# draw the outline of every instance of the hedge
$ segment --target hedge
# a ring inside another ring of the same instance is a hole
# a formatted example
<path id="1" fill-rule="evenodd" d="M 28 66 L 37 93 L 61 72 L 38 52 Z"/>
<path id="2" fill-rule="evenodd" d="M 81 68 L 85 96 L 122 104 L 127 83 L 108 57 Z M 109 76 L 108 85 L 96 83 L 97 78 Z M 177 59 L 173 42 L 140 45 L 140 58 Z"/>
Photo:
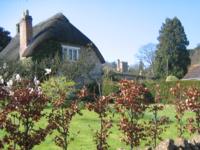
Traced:
<path id="1" fill-rule="evenodd" d="M 177 83 L 181 83 L 180 84 L 182 88 L 183 89 L 191 87 L 195 87 L 200 89 L 200 81 L 196 80 L 181 80 L 179 81 L 172 81 L 168 82 L 164 81 L 145 81 L 144 84 L 149 90 L 153 97 L 155 96 L 155 87 L 158 83 L 160 86 L 160 92 L 162 99 L 161 98 L 161 103 L 167 104 L 172 103 L 173 103 L 174 98 L 172 94 L 169 92 L 171 87 L 177 86 L 176 85 Z"/>
<path id="2" fill-rule="evenodd" d="M 146 96 L 147 96 L 149 102 L 152 102 L 155 96 L 155 88 L 158 83 L 160 86 L 161 101 L 161 103 L 165 104 L 169 104 L 173 103 L 174 99 L 174 97 L 170 92 L 170 88 L 175 87 L 177 83 L 181 83 L 180 84 L 183 90 L 184 89 L 191 87 L 195 87 L 199 89 L 200 89 L 200 81 L 196 80 L 187 80 L 171 81 L 165 82 L 167 81 L 154 81 L 150 80 L 152 81 L 143 81 L 144 86 L 148 88 L 149 92 Z M 111 93 L 115 93 L 119 91 L 119 87 L 118 82 L 116 82 L 106 78 L 104 78 L 103 81 L 102 90 L 102 94 L 105 95 L 105 96 L 110 94 Z"/>

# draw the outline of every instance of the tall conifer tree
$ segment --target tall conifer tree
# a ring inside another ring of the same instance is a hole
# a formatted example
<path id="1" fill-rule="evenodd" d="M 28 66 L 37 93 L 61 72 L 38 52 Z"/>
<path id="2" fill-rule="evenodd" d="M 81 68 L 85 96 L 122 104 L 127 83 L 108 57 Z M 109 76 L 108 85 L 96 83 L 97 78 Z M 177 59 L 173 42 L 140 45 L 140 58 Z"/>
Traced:
<path id="1" fill-rule="evenodd" d="M 172 19 L 167 18 L 165 22 L 162 26 L 159 32 L 159 36 L 158 39 L 159 43 L 157 46 L 157 48 L 155 60 L 155 69 L 157 77 L 165 77 L 169 75 L 173 75 L 178 77 L 180 78 L 184 76 L 187 72 L 187 69 L 190 64 L 190 59 L 188 50 L 186 48 L 189 44 L 189 42 L 185 33 L 184 28 L 181 23 L 179 19 L 175 17 Z"/>

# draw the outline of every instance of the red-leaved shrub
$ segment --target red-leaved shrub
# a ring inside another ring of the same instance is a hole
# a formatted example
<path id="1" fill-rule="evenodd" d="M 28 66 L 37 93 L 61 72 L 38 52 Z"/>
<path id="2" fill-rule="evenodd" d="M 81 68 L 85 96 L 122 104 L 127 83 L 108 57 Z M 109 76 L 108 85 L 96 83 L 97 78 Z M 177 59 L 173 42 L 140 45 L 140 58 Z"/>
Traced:
<path id="1" fill-rule="evenodd" d="M 144 96 L 147 91 L 147 89 L 143 86 L 134 81 L 123 80 L 121 81 L 120 82 L 120 93 L 116 95 L 116 99 L 115 104 L 117 111 L 120 113 L 121 117 L 119 125 L 119 129 L 123 132 L 123 136 L 122 140 L 128 145 L 130 145 L 131 150 L 135 147 L 139 146 L 140 142 L 145 138 L 145 128 L 143 123 L 139 122 L 139 121 L 143 115 L 147 107 L 146 108 L 145 101 L 145 96 Z"/>

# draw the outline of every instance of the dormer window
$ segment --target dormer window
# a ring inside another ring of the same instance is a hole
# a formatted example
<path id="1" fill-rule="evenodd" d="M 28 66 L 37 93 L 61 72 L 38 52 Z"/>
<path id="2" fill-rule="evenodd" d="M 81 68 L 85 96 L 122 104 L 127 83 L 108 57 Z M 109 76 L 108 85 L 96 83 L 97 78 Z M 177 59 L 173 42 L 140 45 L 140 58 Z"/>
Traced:
<path id="1" fill-rule="evenodd" d="M 70 46 L 66 45 L 62 45 L 62 54 L 63 60 L 67 60 L 65 59 L 72 61 L 77 61 L 79 58 L 79 54 L 80 48 L 78 47 Z"/>

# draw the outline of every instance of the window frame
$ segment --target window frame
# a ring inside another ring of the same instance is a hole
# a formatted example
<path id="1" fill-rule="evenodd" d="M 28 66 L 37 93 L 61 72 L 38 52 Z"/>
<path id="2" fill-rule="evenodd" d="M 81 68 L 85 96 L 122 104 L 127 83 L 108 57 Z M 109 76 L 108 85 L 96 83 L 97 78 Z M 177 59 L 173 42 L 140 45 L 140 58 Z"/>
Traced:
<path id="1" fill-rule="evenodd" d="M 72 61 L 77 61 L 79 59 L 80 47 L 71 46 L 67 45 L 62 45 L 62 59 L 65 60 L 66 60 L 67 57 L 67 60 Z M 76 52 L 76 57 L 74 57 L 74 55 Z"/>

